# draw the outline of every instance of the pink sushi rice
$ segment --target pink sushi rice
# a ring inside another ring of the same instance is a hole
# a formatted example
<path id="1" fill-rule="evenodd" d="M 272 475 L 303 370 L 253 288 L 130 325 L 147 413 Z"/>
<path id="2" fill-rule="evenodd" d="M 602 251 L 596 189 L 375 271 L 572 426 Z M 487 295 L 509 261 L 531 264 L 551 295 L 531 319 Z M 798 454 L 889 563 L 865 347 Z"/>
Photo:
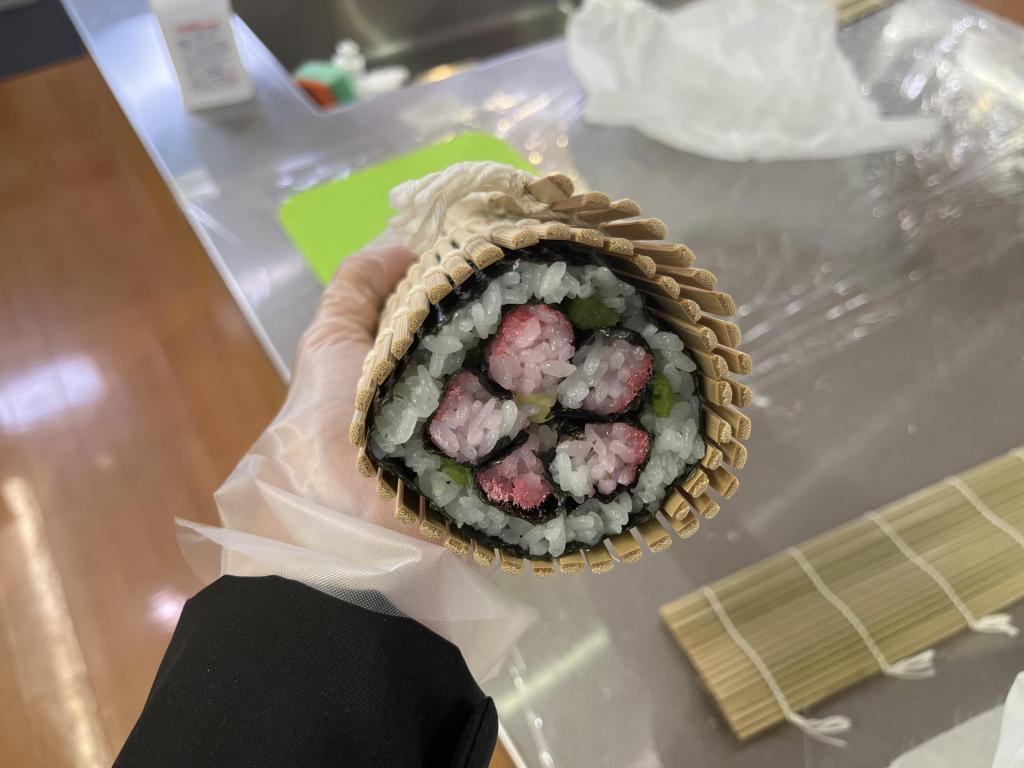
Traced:
<path id="1" fill-rule="evenodd" d="M 509 391 L 522 395 L 530 395 L 539 392 L 553 394 L 559 381 L 573 372 L 576 368 L 569 362 L 575 353 L 573 328 L 565 314 L 555 308 L 542 304 L 525 304 L 514 307 L 503 316 L 493 341 L 486 350 L 487 371 L 491 379 Z"/>

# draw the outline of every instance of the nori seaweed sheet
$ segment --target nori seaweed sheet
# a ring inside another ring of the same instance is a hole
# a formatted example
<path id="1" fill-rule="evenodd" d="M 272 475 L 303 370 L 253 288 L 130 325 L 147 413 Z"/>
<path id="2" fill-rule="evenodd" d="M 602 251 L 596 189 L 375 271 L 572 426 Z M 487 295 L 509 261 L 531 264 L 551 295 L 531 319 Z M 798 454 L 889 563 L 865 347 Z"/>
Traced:
<path id="1" fill-rule="evenodd" d="M 366 430 L 368 435 L 372 432 L 374 421 L 382 405 L 390 399 L 395 384 L 403 374 L 422 338 L 432 333 L 449 320 L 454 311 L 480 296 L 491 280 L 513 269 L 519 260 L 529 260 L 544 264 L 560 259 L 573 266 L 590 265 L 608 266 L 609 259 L 592 248 L 568 242 L 560 242 L 554 247 L 547 241 L 521 250 L 504 249 L 506 257 L 483 270 L 474 268 L 474 274 L 431 309 L 432 313 L 417 332 L 410 350 L 375 394 L 367 418 Z M 376 456 L 368 440 L 367 451 L 374 462 L 401 478 L 403 482 L 421 495 L 435 512 L 455 524 L 443 508 L 438 508 L 420 491 L 415 474 L 400 459 Z M 484 534 L 471 526 L 465 525 L 458 529 L 461 533 L 485 547 L 500 549 L 509 554 L 531 560 L 549 560 L 551 555 L 532 555 L 522 547 L 509 544 L 497 537 Z M 623 527 L 624 532 L 652 518 L 654 513 L 642 510 L 632 515 Z M 697 469 L 699 461 L 684 466 L 676 480 L 668 488 L 676 487 Z M 580 542 L 567 542 L 563 555 L 587 549 L 591 546 Z M 696 415 L 699 433 L 703 435 L 703 414 L 698 407 Z M 649 316 L 652 323 L 664 330 L 675 333 L 657 318 Z M 697 392 L 696 376 L 691 374 Z M 474 351 L 470 349 L 467 353 L 467 360 Z M 589 335 L 590 332 L 581 332 L 579 336 Z"/>

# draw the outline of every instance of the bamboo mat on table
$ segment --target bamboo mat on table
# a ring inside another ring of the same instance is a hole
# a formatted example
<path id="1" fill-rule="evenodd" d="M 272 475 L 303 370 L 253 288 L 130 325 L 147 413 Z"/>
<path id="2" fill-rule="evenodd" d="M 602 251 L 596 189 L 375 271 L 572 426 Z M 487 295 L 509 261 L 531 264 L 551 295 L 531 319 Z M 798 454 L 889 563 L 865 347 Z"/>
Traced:
<path id="1" fill-rule="evenodd" d="M 1004 609 L 1024 596 L 1024 450 L 1018 449 L 889 505 L 877 513 L 902 542 L 941 576 L 976 618 Z M 710 585 L 729 621 L 765 664 L 793 710 L 800 711 L 880 671 L 880 666 L 862 638 L 837 607 L 824 596 L 792 553 L 784 551 Z M 869 514 L 803 543 L 797 548 L 824 584 L 858 618 L 886 660 L 891 663 L 925 650 L 967 626 L 965 618 L 936 580 L 910 558 Z M 725 628 L 702 589 L 660 608 L 662 617 L 737 736 L 745 740 L 784 720 L 784 713 L 761 673 Z"/>
<path id="2" fill-rule="evenodd" d="M 833 0 L 837 13 L 837 23 L 840 28 L 845 27 L 872 13 L 882 10 L 892 5 L 896 0 Z"/>

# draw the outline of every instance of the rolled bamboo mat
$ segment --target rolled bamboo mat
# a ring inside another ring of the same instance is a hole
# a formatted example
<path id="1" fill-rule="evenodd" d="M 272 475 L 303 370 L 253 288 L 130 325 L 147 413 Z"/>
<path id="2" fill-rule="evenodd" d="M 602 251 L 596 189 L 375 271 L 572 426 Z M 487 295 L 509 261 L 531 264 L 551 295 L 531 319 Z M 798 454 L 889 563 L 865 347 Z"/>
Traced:
<path id="1" fill-rule="evenodd" d="M 393 503 L 396 517 L 452 550 L 488 568 L 497 562 L 507 574 L 532 573 L 540 578 L 560 573 L 608 573 L 618 564 L 636 563 L 646 551 L 657 553 L 671 546 L 673 534 L 687 540 L 699 530 L 699 519 L 712 519 L 720 510 L 719 500 L 731 499 L 740 484 L 735 474 L 747 463 L 751 418 L 743 411 L 753 404 L 752 389 L 735 378 L 752 374 L 750 355 L 739 350 L 741 331 L 728 317 L 736 314 L 736 302 L 729 294 L 717 289 L 718 278 L 709 270 L 694 266 L 695 256 L 686 245 L 664 241 L 668 227 L 659 219 L 640 216 L 640 205 L 629 199 L 614 200 L 602 192 L 577 192 L 570 178 L 558 173 L 539 178 L 524 176 L 524 188 L 518 197 L 497 193 L 467 212 L 448 212 L 435 245 L 423 251 L 383 306 L 376 342 L 363 364 L 348 438 L 358 449 L 357 467 L 366 478 L 375 478 L 379 498 Z M 669 490 L 658 513 L 592 546 L 554 559 L 526 561 L 470 538 L 470 532 L 453 526 L 387 467 L 378 466 L 367 447 L 368 422 L 377 393 L 412 348 L 432 310 L 472 276 L 480 274 L 521 250 L 538 244 L 587 246 L 601 256 L 617 276 L 634 286 L 646 301 L 647 310 L 665 327 L 680 336 L 697 367 L 703 438 L 708 450 L 698 466 Z"/>
<path id="2" fill-rule="evenodd" d="M 1003 620 L 974 622 L 974 630 L 1016 632 L 1006 617 L 990 616 L 1024 597 L 1024 451 L 1017 449 L 799 545 L 796 552 L 782 552 L 661 607 L 661 618 L 692 663 L 736 736 L 746 740 L 789 718 L 770 686 L 774 683 L 792 711 L 801 711 L 880 671 L 880 661 L 835 601 L 840 601 L 862 626 L 886 661 L 891 663 L 920 653 L 971 625 L 950 594 L 974 617 Z M 801 560 L 816 574 L 827 590 L 817 587 Z M 771 680 L 756 667 L 760 661 Z"/>

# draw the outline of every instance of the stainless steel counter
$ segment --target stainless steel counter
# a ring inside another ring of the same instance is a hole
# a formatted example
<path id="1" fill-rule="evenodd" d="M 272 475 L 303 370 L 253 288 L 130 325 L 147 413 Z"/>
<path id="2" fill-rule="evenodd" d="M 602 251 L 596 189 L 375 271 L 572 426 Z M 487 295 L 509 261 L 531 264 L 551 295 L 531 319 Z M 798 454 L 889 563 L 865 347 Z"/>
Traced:
<path id="1" fill-rule="evenodd" d="M 320 288 L 277 225 L 276 208 L 290 193 L 466 126 L 496 131 L 543 166 L 571 168 L 592 187 L 635 198 L 670 225 L 672 237 L 688 243 L 737 298 L 748 348 L 756 363 L 751 460 L 739 496 L 694 539 L 601 577 L 512 580 L 498 572 L 492 577 L 539 608 L 543 620 L 522 640 L 500 675 L 489 682 L 510 745 L 529 766 L 873 766 L 1001 701 L 1024 661 L 1022 641 L 993 636 L 962 636 L 942 646 L 936 679 L 920 682 L 873 680 L 818 708 L 850 715 L 856 721 L 849 748 L 840 751 L 809 740 L 784 726 L 749 744 L 737 744 L 718 717 L 687 662 L 660 625 L 656 607 L 702 584 L 1024 442 L 1020 394 L 1024 380 L 1024 166 L 1024 38 L 1018 30 L 941 0 L 909 0 L 844 30 L 840 40 L 861 74 L 864 89 L 890 112 L 935 114 L 941 125 L 936 141 L 917 150 L 832 161 L 727 164 L 676 152 L 627 130 L 592 127 L 579 120 L 581 95 L 560 42 L 532 48 L 451 79 L 324 115 L 310 109 L 263 46 L 239 24 L 244 62 L 257 83 L 257 100 L 247 105 L 196 115 L 185 113 L 156 28 L 142 0 L 65 0 L 100 68 L 282 375 L 286 376 L 296 341 L 313 313 Z"/>

